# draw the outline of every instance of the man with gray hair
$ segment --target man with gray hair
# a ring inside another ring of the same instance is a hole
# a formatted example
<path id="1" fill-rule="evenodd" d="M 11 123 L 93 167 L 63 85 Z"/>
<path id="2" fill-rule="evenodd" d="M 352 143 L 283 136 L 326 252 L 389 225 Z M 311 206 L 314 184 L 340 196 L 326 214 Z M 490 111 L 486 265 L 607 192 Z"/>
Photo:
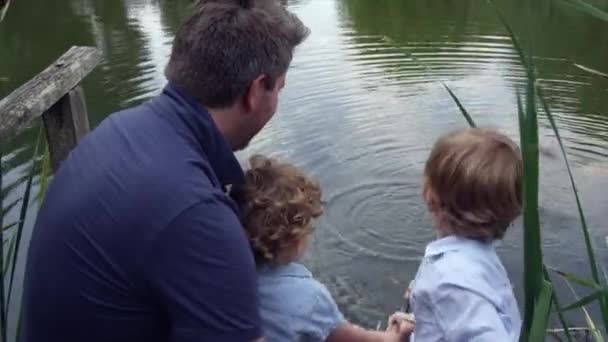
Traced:
<path id="1" fill-rule="evenodd" d="M 308 29 L 286 9 L 270 0 L 199 1 L 176 35 L 166 73 L 169 83 L 159 96 L 139 106 L 111 115 L 83 140 L 70 155 L 55 175 L 38 216 L 30 245 L 24 290 L 24 310 L 22 324 L 22 342 L 54 341 L 71 342 L 137 342 L 252 341 L 262 338 L 257 299 L 255 263 L 233 202 L 225 193 L 226 187 L 243 181 L 243 173 L 232 151 L 245 148 L 276 112 L 279 92 L 285 86 L 285 78 L 294 50 L 308 36 Z"/>

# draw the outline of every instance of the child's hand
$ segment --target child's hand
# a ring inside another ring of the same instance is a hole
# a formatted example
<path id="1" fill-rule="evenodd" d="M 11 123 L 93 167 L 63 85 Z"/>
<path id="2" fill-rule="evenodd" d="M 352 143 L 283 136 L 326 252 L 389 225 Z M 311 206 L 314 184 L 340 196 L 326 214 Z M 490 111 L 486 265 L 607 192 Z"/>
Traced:
<path id="1" fill-rule="evenodd" d="M 386 333 L 392 336 L 391 337 L 390 341 L 408 341 L 411 334 L 415 329 L 415 320 L 412 314 L 408 314 L 401 312 L 397 312 L 389 317 Z"/>
<path id="2" fill-rule="evenodd" d="M 412 289 L 414 285 L 414 280 L 413 280 L 411 281 L 410 281 L 409 285 L 406 289 L 404 293 L 403 297 L 406 302 L 409 302 L 411 298 L 412 293 Z"/>

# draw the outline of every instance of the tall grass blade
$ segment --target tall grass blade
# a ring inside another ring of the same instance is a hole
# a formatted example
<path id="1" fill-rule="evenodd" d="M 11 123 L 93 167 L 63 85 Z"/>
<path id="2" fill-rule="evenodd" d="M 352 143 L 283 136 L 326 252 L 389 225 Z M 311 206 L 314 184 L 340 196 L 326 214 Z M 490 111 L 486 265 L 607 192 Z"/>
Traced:
<path id="1" fill-rule="evenodd" d="M 442 84 L 448 92 L 456 104 L 467 121 L 470 127 L 476 127 L 476 125 L 474 121 L 462 104 L 458 98 L 450 88 L 443 81 Z"/>
<path id="2" fill-rule="evenodd" d="M 582 0 L 560 0 L 561 3 L 582 12 L 604 21 L 608 21 L 608 12 L 601 10 L 586 2 Z"/>
<path id="3" fill-rule="evenodd" d="M 566 272 L 561 271 L 557 269 L 550 267 L 546 267 L 550 270 L 554 272 L 564 279 L 582 286 L 585 287 L 592 289 L 597 290 L 601 288 L 601 285 L 591 280 L 585 279 Z"/>
<path id="4" fill-rule="evenodd" d="M 584 297 L 562 308 L 561 312 L 571 311 L 569 310 L 580 308 L 595 301 L 605 294 L 605 292 L 603 291 L 596 291 L 591 294 Z"/>
<path id="5" fill-rule="evenodd" d="M 570 325 L 567 323 L 563 313 L 562 312 L 562 307 L 559 299 L 555 292 L 555 288 L 552 279 L 549 275 L 548 268 L 546 265 L 543 269 L 544 276 L 547 281 L 551 282 L 553 288 L 552 295 L 552 300 L 557 312 L 558 319 L 563 328 L 563 332 L 565 337 L 568 342 L 573 342 L 573 338 L 570 332 Z"/>
<path id="6" fill-rule="evenodd" d="M 0 21 L 1 23 L 4 19 L 10 5 L 11 0 L 0 0 L 0 3 L 2 3 L 2 5 L 0 5 Z"/>
<path id="7" fill-rule="evenodd" d="M 534 314 L 529 335 L 529 341 L 544 341 L 548 325 L 549 318 L 551 311 L 553 292 L 553 288 L 551 283 L 545 280 L 542 285 L 541 291 L 535 306 Z"/>
<path id="8" fill-rule="evenodd" d="M 9 270 L 10 272 L 10 268 L 12 257 L 15 252 L 16 238 L 14 237 L 10 239 L 7 252 L 7 256 L 4 261 L 2 265 L 2 275 L 3 279 L 7 279 L 7 275 L 10 275 Z M 9 293 L 11 293 L 10 288 L 13 284 L 9 282 Z M 7 296 L 7 306 L 9 301 Z"/>
<path id="9" fill-rule="evenodd" d="M 525 110 L 521 104 L 521 99 L 519 99 L 518 109 L 520 122 L 521 147 L 524 171 L 523 188 L 523 211 L 524 233 L 524 264 L 525 309 L 522 335 L 523 341 L 529 341 L 529 335 L 531 331 L 535 308 L 535 304 L 538 300 L 544 285 L 540 228 L 540 223 L 538 202 L 539 184 L 539 143 L 537 117 L 534 88 L 535 76 L 530 63 L 526 66 L 528 77 Z"/>
<path id="10" fill-rule="evenodd" d="M 17 258 L 23 230 L 27 213 L 29 208 L 30 196 L 34 177 L 36 173 L 37 160 L 40 143 L 42 139 L 44 127 L 41 124 L 35 144 L 34 151 L 32 158 L 32 164 L 28 176 L 24 192 L 20 214 L 19 220 L 20 222 L 13 236 L 14 244 L 12 248 L 12 253 L 7 256 L 10 260 L 9 264 L 10 270 L 10 276 L 8 285 L 7 306 L 10 305 L 11 295 L 14 284 L 14 278 Z M 8 251 L 11 251 L 10 246 Z"/>
<path id="11" fill-rule="evenodd" d="M 558 319 L 561 325 L 562 325 L 563 331 L 567 341 L 569 342 L 573 342 L 573 338 L 570 332 L 570 326 L 566 321 L 566 320 L 562 311 L 562 307 L 560 303 L 559 297 L 555 294 L 555 290 L 553 293 L 553 302 L 556 308 Z"/>
<path id="12" fill-rule="evenodd" d="M 605 341 L 601 332 L 597 327 L 586 308 L 582 307 L 582 309 L 584 313 L 585 320 L 591 332 L 594 341 L 599 342 L 603 342 Z"/>
<path id="13" fill-rule="evenodd" d="M 4 231 L 9 230 L 17 226 L 18 226 L 19 222 L 19 221 L 15 222 L 14 222 L 1 227 L 2 231 Z"/>
<path id="14" fill-rule="evenodd" d="M 517 90 L 516 93 L 517 101 L 518 117 L 518 121 L 520 137 L 520 142 L 524 142 L 526 132 L 525 127 L 525 114 L 519 90 Z"/>
<path id="15" fill-rule="evenodd" d="M 9 194 L 21 185 L 26 179 L 26 177 L 16 177 L 18 178 L 14 181 L 8 184 L 3 184 L 4 188 L 0 191 L 0 196 L 1 194 L 2 198 L 6 198 Z"/>
<path id="16" fill-rule="evenodd" d="M 608 78 L 608 74 L 599 71 L 579 64 L 576 64 L 575 62 L 574 66 L 582 70 L 595 75 L 603 77 Z"/>
<path id="17" fill-rule="evenodd" d="M 42 164 L 40 175 L 40 183 L 38 197 L 38 207 L 41 208 L 48 184 L 48 180 L 50 176 L 50 153 L 47 144 L 44 153 Z"/>
<path id="18" fill-rule="evenodd" d="M 20 203 L 22 198 L 19 198 L 4 206 L 0 212 L 0 214 L 3 218 L 6 215 L 15 207 Z"/>
<path id="19" fill-rule="evenodd" d="M 538 125 L 535 90 L 536 77 L 531 52 L 527 57 L 514 32 L 496 5 L 490 0 L 486 0 L 494 9 L 498 17 L 503 24 L 511 39 L 514 47 L 526 72 L 527 77 L 525 109 L 521 102 L 521 97 L 517 94 L 521 147 L 524 171 L 523 188 L 524 252 L 524 289 L 525 294 L 524 317 L 520 341 L 529 341 L 533 322 L 536 315 L 542 315 L 542 313 L 535 313 L 535 307 L 545 286 L 546 281 L 544 276 L 538 201 L 539 191 L 539 148 Z"/>
<path id="20" fill-rule="evenodd" d="M 520 341 L 530 341 L 529 334 L 531 331 L 535 304 L 541 289 L 540 284 L 541 279 L 538 275 L 538 271 L 542 272 L 542 264 L 540 270 L 537 269 L 542 259 L 542 254 L 538 247 L 540 243 L 540 234 L 539 227 L 533 224 L 539 219 L 534 217 L 538 215 L 538 211 L 534 209 L 535 205 L 533 192 L 538 185 L 538 173 L 533 166 L 534 160 L 534 151 L 530 134 L 533 133 L 528 126 L 529 122 L 520 97 L 518 93 L 517 98 L 519 125 L 522 155 L 524 165 L 523 198 L 524 234 L 524 286 L 525 294 L 524 317 Z"/>
<path id="21" fill-rule="evenodd" d="M 4 278 L 0 280 L 0 338 L 2 338 L 2 342 L 7 342 L 7 321 L 6 316 L 7 313 L 5 299 L 5 285 Z M 3 164 L 3 148 L 0 144 L 0 194 L 2 194 L 3 182 L 4 165 Z M 0 265 L 2 265 L 5 258 L 4 247 L 4 229 L 0 229 Z M 4 226 L 4 214 L 3 206 L 4 198 L 3 195 L 0 199 L 0 227 Z"/>
<path id="22" fill-rule="evenodd" d="M 599 285 L 605 285 L 604 278 L 600 278 L 599 270 L 597 264 L 593 243 L 584 212 L 570 163 L 558 128 L 553 115 L 542 91 L 542 89 L 538 86 L 538 97 L 543 107 L 543 109 L 547 117 L 558 142 L 566 167 L 570 182 L 574 195 L 585 243 L 589 263 L 593 280 Z M 604 296 L 599 298 L 600 309 L 604 323 L 604 327 L 608 329 L 608 296 Z"/>
<path id="23" fill-rule="evenodd" d="M 522 65 L 527 66 L 526 58 L 522 48 L 513 30 L 502 13 L 494 3 L 492 0 L 486 0 L 490 6 L 494 9 L 497 16 L 507 31 L 511 39 L 515 49 L 518 54 L 518 56 Z"/>
<path id="24" fill-rule="evenodd" d="M 518 113 L 524 174 L 523 185 L 523 210 L 524 232 L 524 265 L 525 309 L 522 330 L 522 341 L 529 341 L 532 333 L 537 333 L 532 330 L 535 317 L 543 316 L 542 308 L 535 308 L 535 304 L 539 301 L 541 295 L 546 287 L 546 281 L 544 276 L 538 200 L 539 192 L 539 151 L 538 118 L 536 106 L 535 87 L 536 77 L 531 55 L 526 56 L 513 31 L 499 10 L 495 7 L 498 16 L 508 32 L 515 48 L 525 69 L 527 77 L 525 110 L 518 93 Z M 534 312 L 541 309 L 540 313 Z"/>
<path id="25" fill-rule="evenodd" d="M 604 342 L 604 339 L 601 332 L 597 327 L 591 316 L 584 306 L 582 306 L 581 309 L 584 315 L 585 320 L 591 332 L 594 341 L 599 342 Z M 578 295 L 568 280 L 564 279 L 564 281 L 567 286 L 573 294 L 576 300 L 580 299 Z"/>

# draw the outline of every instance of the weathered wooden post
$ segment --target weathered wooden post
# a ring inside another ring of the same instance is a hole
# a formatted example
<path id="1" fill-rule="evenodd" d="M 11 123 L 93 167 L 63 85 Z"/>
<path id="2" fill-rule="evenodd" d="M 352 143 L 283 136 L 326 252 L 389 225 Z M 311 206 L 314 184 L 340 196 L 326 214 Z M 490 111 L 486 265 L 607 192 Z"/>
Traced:
<path id="1" fill-rule="evenodd" d="M 62 161 L 67 157 L 69 153 L 89 131 L 89 123 L 84 94 L 81 86 L 78 86 L 71 90 L 52 106 L 43 114 L 43 121 L 45 126 L 51 161 L 52 170 L 57 170 Z"/>
<path id="2" fill-rule="evenodd" d="M 69 153 L 89 130 L 88 117 L 83 92 L 80 83 L 101 61 L 101 54 L 98 49 L 90 47 L 73 47 L 54 63 L 42 72 L 0 101 L 0 145 L 21 132 L 31 124 L 33 120 L 42 116 L 45 126 L 52 166 L 55 171 Z"/>

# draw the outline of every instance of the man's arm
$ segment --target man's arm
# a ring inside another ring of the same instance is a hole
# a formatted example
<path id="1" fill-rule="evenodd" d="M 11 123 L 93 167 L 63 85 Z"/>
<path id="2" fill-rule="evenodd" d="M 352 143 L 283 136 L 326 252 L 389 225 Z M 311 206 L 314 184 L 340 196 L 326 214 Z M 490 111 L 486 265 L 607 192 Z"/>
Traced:
<path id="1" fill-rule="evenodd" d="M 156 247 L 151 262 L 155 262 L 149 275 L 159 303 L 167 313 L 171 321 L 170 340 L 175 342 L 226 341 L 254 341 L 262 336 L 258 308 L 255 264 L 243 229 L 238 219 L 232 210 L 218 198 L 202 201 L 181 213 L 154 243 Z"/>

